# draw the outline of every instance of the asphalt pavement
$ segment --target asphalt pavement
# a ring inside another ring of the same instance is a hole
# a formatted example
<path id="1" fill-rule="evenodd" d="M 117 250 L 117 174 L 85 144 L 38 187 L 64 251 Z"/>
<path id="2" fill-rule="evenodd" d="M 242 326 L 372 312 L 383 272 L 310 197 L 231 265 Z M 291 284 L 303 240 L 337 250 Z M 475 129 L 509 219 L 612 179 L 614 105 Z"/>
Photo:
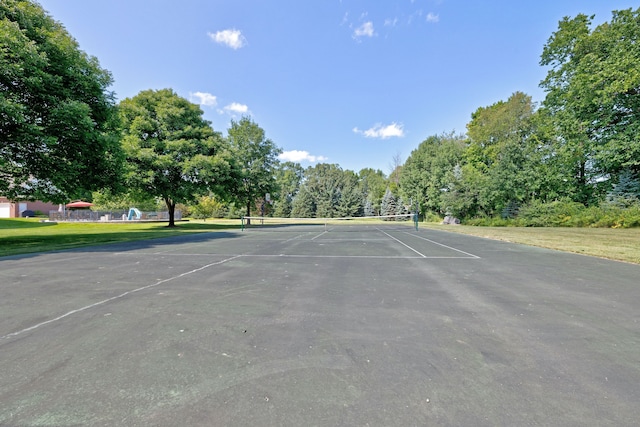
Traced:
<path id="1" fill-rule="evenodd" d="M 58 252 L 0 258 L 0 426 L 464 426 L 634 426 L 640 418 L 640 266 L 434 230 L 308 231 L 291 228 L 272 232 L 255 231 L 211 233 Z"/>

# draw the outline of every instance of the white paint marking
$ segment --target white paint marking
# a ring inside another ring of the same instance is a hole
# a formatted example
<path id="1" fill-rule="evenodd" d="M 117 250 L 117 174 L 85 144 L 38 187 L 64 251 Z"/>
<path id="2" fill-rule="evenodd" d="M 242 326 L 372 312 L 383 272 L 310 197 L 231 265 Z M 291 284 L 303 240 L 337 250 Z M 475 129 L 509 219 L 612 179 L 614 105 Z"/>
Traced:
<path id="1" fill-rule="evenodd" d="M 382 256 L 370 255 L 312 255 L 290 254 L 281 254 L 277 255 L 265 254 L 246 254 L 241 257 L 259 257 L 263 258 L 276 257 L 303 258 L 329 258 L 360 259 L 413 259 L 436 258 L 461 258 L 459 257 L 437 257 L 415 256 L 388 256 L 380 255 Z"/>
<path id="2" fill-rule="evenodd" d="M 400 240 L 380 229 L 378 230 L 392 239 L 406 247 L 419 255 L 423 258 L 427 258 L 426 256 L 410 246 L 406 244 Z"/>
<path id="3" fill-rule="evenodd" d="M 327 233 L 329 231 L 324 230 L 326 231 L 324 231 L 321 233 L 312 238 L 311 237 L 311 241 L 315 240 L 315 239 L 320 237 Z"/>
<path id="4" fill-rule="evenodd" d="M 475 259 L 480 259 L 480 257 L 464 251 L 445 245 L 441 243 L 437 242 L 434 241 L 412 233 L 406 232 L 404 233 L 411 235 L 415 237 L 429 242 L 446 248 L 455 251 L 469 256 Z"/>
<path id="5" fill-rule="evenodd" d="M 77 313 L 82 312 L 118 299 L 120 299 L 128 295 L 155 287 L 161 284 L 198 272 L 210 267 L 224 263 L 240 257 L 240 254 L 217 262 L 206 265 L 167 279 L 161 280 L 153 284 L 128 291 L 121 294 L 68 312 L 52 319 L 45 321 L 24 329 L 0 337 L 1 340 L 17 336 L 63 319 Z"/>
<path id="6" fill-rule="evenodd" d="M 287 243 L 291 241 L 296 240 L 302 237 L 303 235 L 304 234 L 299 234 L 301 235 L 298 235 L 283 241 L 283 243 Z"/>

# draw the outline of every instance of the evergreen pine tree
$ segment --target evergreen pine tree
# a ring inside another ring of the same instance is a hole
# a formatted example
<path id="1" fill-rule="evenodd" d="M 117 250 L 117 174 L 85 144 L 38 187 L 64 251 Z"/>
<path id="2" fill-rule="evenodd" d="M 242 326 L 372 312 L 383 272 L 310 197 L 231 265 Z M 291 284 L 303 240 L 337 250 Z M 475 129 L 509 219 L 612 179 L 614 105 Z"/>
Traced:
<path id="1" fill-rule="evenodd" d="M 368 198 L 365 202 L 364 209 L 364 215 L 367 216 L 374 216 L 375 214 L 375 210 L 374 210 L 372 201 L 369 199 Z"/>
<path id="2" fill-rule="evenodd" d="M 627 169 L 620 174 L 618 178 L 618 184 L 613 185 L 612 190 L 607 195 L 607 202 L 614 205 L 622 207 L 628 207 L 640 201 L 640 181 L 631 170 Z"/>
<path id="3" fill-rule="evenodd" d="M 394 215 L 396 210 L 396 199 L 395 197 L 389 188 L 387 189 L 381 203 L 381 215 L 385 216 L 390 215 Z"/>
<path id="4" fill-rule="evenodd" d="M 403 215 L 408 213 L 408 211 L 406 207 L 405 208 L 404 200 L 401 196 L 397 201 L 396 205 L 395 214 L 398 215 Z M 401 220 L 405 220 L 404 218 Z"/>
<path id="5" fill-rule="evenodd" d="M 316 213 L 316 205 L 312 196 L 307 189 L 306 186 L 301 186 L 299 191 L 293 200 L 292 205 L 291 217 L 308 218 L 315 217 Z"/>

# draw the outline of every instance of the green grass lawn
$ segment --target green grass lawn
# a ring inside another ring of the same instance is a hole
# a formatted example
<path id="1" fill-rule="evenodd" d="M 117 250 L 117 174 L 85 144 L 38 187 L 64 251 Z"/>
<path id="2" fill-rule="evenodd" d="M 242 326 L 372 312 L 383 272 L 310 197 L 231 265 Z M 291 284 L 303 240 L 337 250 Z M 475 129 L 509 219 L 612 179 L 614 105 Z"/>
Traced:
<path id="1" fill-rule="evenodd" d="M 517 227 L 495 227 L 457 226 L 434 224 L 428 224 L 429 228 L 474 235 L 494 239 L 564 251 L 640 264 L 640 228 L 615 229 L 609 228 Z"/>
<path id="2" fill-rule="evenodd" d="M 66 223 L 41 222 L 37 219 L 0 219 L 0 257 L 5 256 L 37 252 L 68 249 L 92 245 L 166 237 L 189 233 L 194 233 L 212 231 L 223 229 L 240 229 L 240 220 L 192 221 L 178 223 L 178 227 L 168 228 L 166 223 L 137 222 L 111 223 L 70 222 Z"/>
<path id="3" fill-rule="evenodd" d="M 234 229 L 240 230 L 240 220 L 217 220 L 180 222 L 177 227 L 169 228 L 163 223 L 128 222 L 124 223 L 53 223 L 41 222 L 36 219 L 0 219 L 0 257 L 4 256 L 74 248 L 93 245 L 173 236 L 182 234 Z M 494 239 L 548 248 L 640 264 L 640 228 L 624 229 L 590 228 L 542 228 L 453 226 L 421 223 L 420 227 L 463 233 Z"/>

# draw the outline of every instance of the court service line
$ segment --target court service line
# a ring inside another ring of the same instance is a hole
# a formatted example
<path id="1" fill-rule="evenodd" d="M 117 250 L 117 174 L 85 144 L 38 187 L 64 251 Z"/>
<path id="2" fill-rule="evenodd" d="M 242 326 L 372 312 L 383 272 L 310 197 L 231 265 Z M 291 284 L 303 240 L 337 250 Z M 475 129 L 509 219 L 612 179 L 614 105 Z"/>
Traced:
<path id="1" fill-rule="evenodd" d="M 467 256 L 430 256 L 426 255 L 414 256 L 373 255 L 324 255 L 302 254 L 289 254 L 285 253 L 273 254 L 250 254 L 246 253 L 242 254 L 203 253 L 171 253 L 170 256 L 181 257 L 210 257 L 213 255 L 238 257 L 247 258 L 307 258 L 311 259 L 322 258 L 366 259 L 450 259 L 471 259 Z M 155 256 L 158 254 L 152 253 L 145 253 L 139 252 L 135 255 L 146 256 Z M 474 259 L 479 259 L 479 257 L 474 257 Z"/>
<path id="2" fill-rule="evenodd" d="M 96 307 L 124 297 L 131 294 L 152 288 L 164 283 L 181 278 L 213 266 L 222 264 L 240 257 L 242 255 L 237 255 L 212 263 L 206 265 L 178 275 L 170 278 L 164 279 L 152 284 L 131 290 L 110 298 L 73 310 L 49 320 L 37 324 L 19 331 L 13 332 L 3 336 L 0 336 L 0 340 L 8 339 L 39 328 L 46 325 L 56 322 L 70 316 Z"/>
<path id="3" fill-rule="evenodd" d="M 426 256 L 410 246 L 398 239 L 393 236 L 392 236 L 381 229 L 377 229 L 392 239 L 406 247 L 419 255 L 423 258 L 426 258 Z"/>
<path id="4" fill-rule="evenodd" d="M 424 255 L 418 256 L 402 256 L 380 255 L 315 255 L 293 254 L 243 254 L 242 257 L 249 258 L 253 257 L 258 258 L 299 258 L 320 259 L 324 258 L 343 259 L 392 259 L 396 260 L 417 259 L 469 259 L 468 257 L 456 256 L 428 256 Z"/>
<path id="5" fill-rule="evenodd" d="M 446 245 L 417 235 L 409 232 L 404 232 L 407 234 L 418 238 L 429 242 L 449 249 L 469 256 L 476 259 L 480 259 L 482 257 L 451 247 Z"/>

